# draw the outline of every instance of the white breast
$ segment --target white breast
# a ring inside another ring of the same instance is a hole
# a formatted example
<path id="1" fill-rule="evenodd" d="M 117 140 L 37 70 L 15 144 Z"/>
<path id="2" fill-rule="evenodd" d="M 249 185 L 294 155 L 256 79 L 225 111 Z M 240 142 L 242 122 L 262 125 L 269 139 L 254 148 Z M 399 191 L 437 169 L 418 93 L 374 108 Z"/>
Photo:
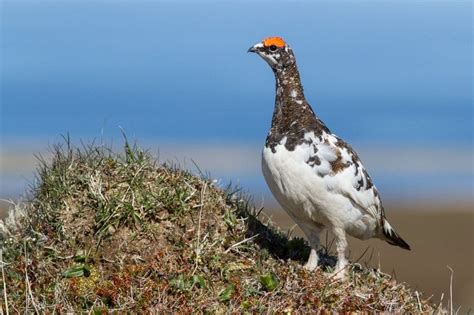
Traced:
<path id="1" fill-rule="evenodd" d="M 334 193 L 328 187 L 329 174 L 325 177 L 317 174 L 311 166 L 306 163 L 312 151 L 310 145 L 303 144 L 296 146 L 294 151 L 290 151 L 285 148 L 284 141 L 279 145 L 275 147 L 275 153 L 269 148 L 264 148 L 262 156 L 262 168 L 265 179 L 272 193 L 287 213 L 296 221 L 308 223 L 318 223 L 328 227 L 337 226 L 343 228 L 355 236 L 363 238 L 367 229 L 363 213 L 359 209 L 354 208 L 350 200 L 340 194 Z"/>

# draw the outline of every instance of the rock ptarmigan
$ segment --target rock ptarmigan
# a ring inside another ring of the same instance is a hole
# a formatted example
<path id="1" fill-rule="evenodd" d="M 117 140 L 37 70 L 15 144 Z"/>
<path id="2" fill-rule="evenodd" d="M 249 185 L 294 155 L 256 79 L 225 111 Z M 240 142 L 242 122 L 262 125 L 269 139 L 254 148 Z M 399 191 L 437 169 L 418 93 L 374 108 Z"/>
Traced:
<path id="1" fill-rule="evenodd" d="M 334 233 L 338 260 L 335 271 L 338 277 L 343 275 L 347 265 L 346 254 L 347 243 L 346 233 L 360 239 L 378 238 L 386 241 L 390 244 L 409 250 L 409 246 L 396 232 L 386 219 L 378 191 L 356 153 L 345 141 L 333 134 L 315 114 L 305 98 L 295 58 L 291 48 L 279 37 L 269 37 L 251 47 L 248 51 L 256 53 L 268 63 L 275 74 L 276 82 L 276 98 L 271 128 L 268 134 L 262 156 L 262 168 L 265 179 L 272 193 L 283 208 L 305 233 L 311 248 L 310 256 L 304 267 L 309 270 L 314 270 L 318 263 L 317 249 L 320 242 L 320 233 L 327 228 Z"/>

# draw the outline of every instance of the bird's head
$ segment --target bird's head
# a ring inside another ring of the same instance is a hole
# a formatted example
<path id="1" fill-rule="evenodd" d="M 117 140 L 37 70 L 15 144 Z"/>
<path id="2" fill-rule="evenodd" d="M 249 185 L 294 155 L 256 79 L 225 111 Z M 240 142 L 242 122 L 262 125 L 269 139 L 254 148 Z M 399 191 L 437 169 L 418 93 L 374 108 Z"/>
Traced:
<path id="1" fill-rule="evenodd" d="M 256 53 L 264 59 L 270 66 L 273 70 L 283 69 L 290 65 L 295 63 L 295 59 L 293 53 L 291 49 L 281 37 L 268 37 L 248 49 L 248 52 L 252 52 Z"/>

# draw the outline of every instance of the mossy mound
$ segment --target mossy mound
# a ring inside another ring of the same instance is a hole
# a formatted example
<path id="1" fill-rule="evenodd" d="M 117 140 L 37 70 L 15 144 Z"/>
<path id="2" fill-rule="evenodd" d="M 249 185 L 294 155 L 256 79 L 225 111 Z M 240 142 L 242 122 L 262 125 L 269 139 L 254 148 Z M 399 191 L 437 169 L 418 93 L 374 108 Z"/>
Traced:
<path id="1" fill-rule="evenodd" d="M 237 192 L 218 188 L 212 181 L 172 166 L 160 164 L 148 154 L 126 143 L 124 154 L 116 154 L 103 147 L 91 146 L 81 149 L 73 148 L 68 142 L 62 146 L 55 146 L 51 162 L 41 162 L 38 172 L 38 183 L 32 192 L 32 200 L 13 209 L 8 219 L 0 225 L 4 280 L 1 291 L 3 311 L 18 312 L 88 311 L 175 312 L 181 313 L 200 312 L 222 313 L 233 312 L 286 312 L 347 311 L 436 312 L 434 308 L 417 293 L 378 271 L 352 265 L 345 280 L 335 280 L 330 273 L 334 258 L 322 251 L 324 266 L 311 273 L 300 268 L 309 255 L 309 249 L 302 239 L 290 239 L 270 226 L 261 223 L 251 203 Z"/>

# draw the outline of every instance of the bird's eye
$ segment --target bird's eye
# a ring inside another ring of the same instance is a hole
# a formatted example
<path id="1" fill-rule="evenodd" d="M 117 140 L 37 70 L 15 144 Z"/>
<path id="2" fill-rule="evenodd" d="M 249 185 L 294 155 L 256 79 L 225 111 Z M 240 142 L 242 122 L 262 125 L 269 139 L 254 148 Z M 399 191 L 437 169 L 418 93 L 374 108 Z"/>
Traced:
<path id="1" fill-rule="evenodd" d="M 270 51 L 275 52 L 277 50 L 277 46 L 275 45 L 271 45 L 269 48 Z"/>

